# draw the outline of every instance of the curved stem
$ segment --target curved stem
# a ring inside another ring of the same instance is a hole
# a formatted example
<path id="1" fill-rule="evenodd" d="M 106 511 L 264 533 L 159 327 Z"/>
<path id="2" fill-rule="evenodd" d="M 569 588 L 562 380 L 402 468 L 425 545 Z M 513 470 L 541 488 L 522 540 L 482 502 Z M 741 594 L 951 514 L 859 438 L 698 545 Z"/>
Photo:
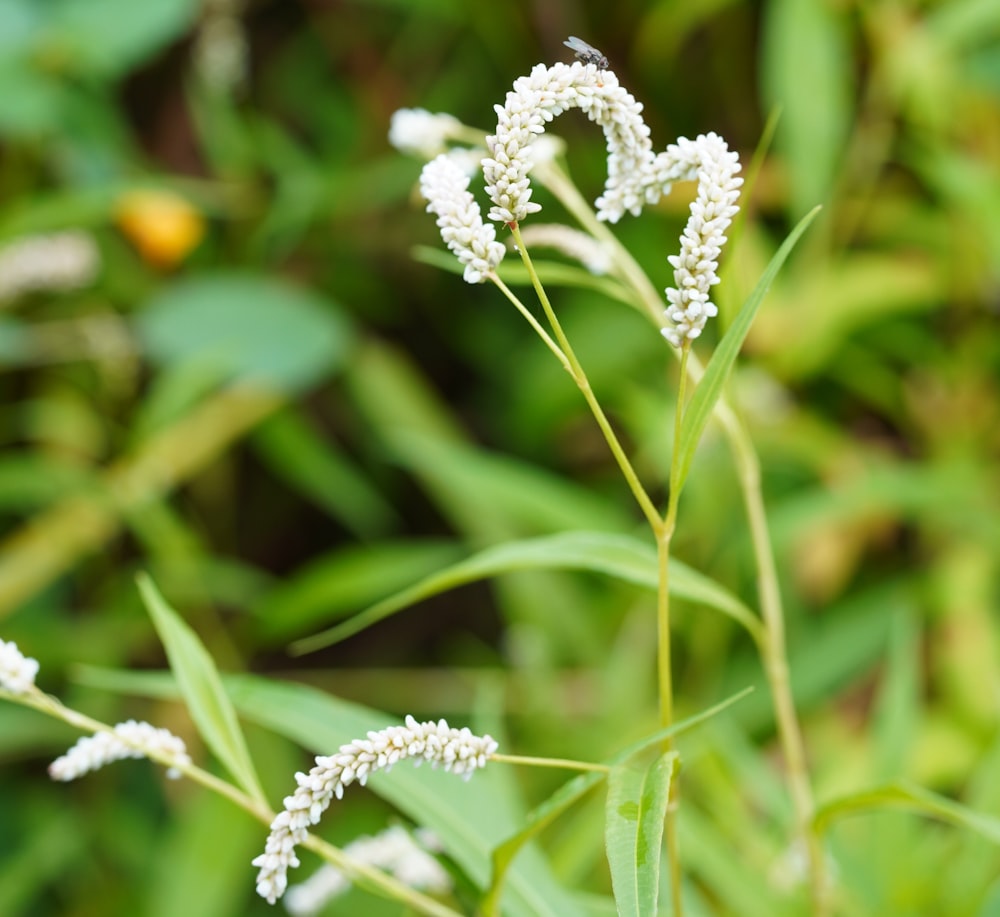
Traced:
<path id="1" fill-rule="evenodd" d="M 565 357 L 564 367 L 571 376 L 583 395 L 600 429 L 640 508 L 655 532 L 659 532 L 662 525 L 659 513 L 643 487 L 620 442 L 591 388 L 588 378 L 561 326 L 531 261 L 516 224 L 510 224 L 511 232 L 540 302 L 558 343 L 558 349 Z"/>

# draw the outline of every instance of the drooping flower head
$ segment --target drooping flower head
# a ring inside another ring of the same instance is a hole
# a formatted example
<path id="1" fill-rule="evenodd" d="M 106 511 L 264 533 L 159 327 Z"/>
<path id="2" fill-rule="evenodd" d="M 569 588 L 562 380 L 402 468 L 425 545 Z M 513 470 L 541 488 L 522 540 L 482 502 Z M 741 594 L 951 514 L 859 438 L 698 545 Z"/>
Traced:
<path id="1" fill-rule="evenodd" d="M 468 189 L 470 179 L 459 154 L 441 154 L 423 167 L 420 180 L 421 193 L 428 202 L 427 210 L 436 214 L 442 238 L 464 266 L 464 279 L 470 283 L 481 283 L 494 271 L 505 255 L 504 245 L 496 241 L 496 229 L 482 220 L 480 209 Z"/>
<path id="2" fill-rule="evenodd" d="M 667 323 L 662 329 L 662 335 L 677 348 L 700 335 L 708 319 L 717 315 L 718 309 L 710 299 L 711 287 L 718 283 L 718 257 L 727 238 L 724 234 L 738 210 L 737 202 L 743 180 L 738 175 L 740 167 L 738 155 L 729 149 L 724 140 L 713 132 L 690 140 L 682 138 L 657 157 L 655 167 L 663 182 L 697 178 L 696 200 L 691 204 L 690 217 L 681 238 L 681 254 L 667 258 L 674 269 L 675 286 L 665 291 L 669 306 L 665 311 Z"/>
<path id="3" fill-rule="evenodd" d="M 598 217 L 615 223 L 626 211 L 638 214 L 644 203 L 658 201 L 659 193 L 652 187 L 650 167 L 654 158 L 648 128 L 641 116 L 642 105 L 618 83 L 617 76 L 611 71 L 577 61 L 571 64 L 536 65 L 529 75 L 516 80 L 503 105 L 494 106 L 498 116 L 497 133 L 487 138 L 488 156 L 482 161 L 487 193 L 493 202 L 488 218 L 498 222 L 516 223 L 542 208 L 532 200 L 528 175 L 533 165 L 532 144 L 555 117 L 572 108 L 579 108 L 604 130 L 608 151 L 608 177 L 604 193 L 597 201 Z"/>
<path id="4" fill-rule="evenodd" d="M 467 728 L 458 729 L 450 727 L 445 720 L 419 722 L 407 715 L 404 725 L 369 732 L 366 739 L 359 739 L 342 746 L 334 755 L 316 757 L 316 766 L 307 774 L 295 774 L 298 787 L 294 794 L 284 799 L 284 808 L 272 822 L 264 853 L 254 859 L 252 864 L 258 867 L 257 892 L 272 905 L 287 889 L 287 869 L 300 865 L 294 848 L 304 840 L 309 826 L 317 824 L 333 798 L 341 799 L 345 788 L 355 782 L 364 785 L 371 774 L 379 770 L 388 770 L 398 761 L 408 758 L 419 764 L 425 761 L 468 779 L 497 750 L 497 743 L 489 736 L 476 736 Z"/>

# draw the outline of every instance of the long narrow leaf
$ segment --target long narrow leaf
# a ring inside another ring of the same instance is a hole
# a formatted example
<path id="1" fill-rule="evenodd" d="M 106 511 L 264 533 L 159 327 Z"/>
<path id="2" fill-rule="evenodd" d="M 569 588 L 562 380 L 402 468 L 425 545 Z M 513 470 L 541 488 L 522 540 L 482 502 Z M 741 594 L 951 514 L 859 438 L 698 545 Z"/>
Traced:
<path id="1" fill-rule="evenodd" d="M 195 633 L 165 601 L 149 577 L 143 574 L 138 577 L 140 593 L 165 649 L 179 688 L 200 735 L 242 788 L 257 800 L 267 804 L 255 771 L 233 706 L 223 687 L 222 680 L 212 658 Z"/>
<path id="2" fill-rule="evenodd" d="M 499 905 L 506 874 L 517 853 L 535 836 L 578 801 L 597 784 L 607 779 L 607 773 L 592 771 L 578 775 L 561 786 L 549 797 L 528 814 L 521 829 L 495 848 L 493 854 L 493 874 L 489 890 L 482 904 L 482 914 L 486 917 L 496 917 L 499 913 Z M 623 749 L 607 762 L 609 769 L 624 766 L 651 747 L 671 737 L 687 731 L 713 717 L 748 694 L 753 689 L 747 688 L 713 707 L 645 737 Z"/>
<path id="3" fill-rule="evenodd" d="M 616 903 L 621 917 L 642 917 L 657 913 L 662 838 L 671 782 L 678 763 L 678 754 L 672 751 L 657 757 L 648 767 L 637 767 L 631 763 L 613 768 L 608 778 L 608 793 L 606 805 L 606 845 Z"/>
<path id="4" fill-rule="evenodd" d="M 847 816 L 868 813 L 890 809 L 903 809 L 941 820 L 977 833 L 994 844 L 1000 845 L 1000 818 L 976 811 L 952 800 L 916 785 L 903 781 L 895 781 L 885 785 L 851 794 L 832 801 L 821 807 L 816 814 L 814 822 L 818 832 L 824 833 L 833 822 Z"/>
<path id="5" fill-rule="evenodd" d="M 292 645 L 293 653 L 309 652 L 342 640 L 403 609 L 434 595 L 473 581 L 526 569 L 573 569 L 599 572 L 655 590 L 658 583 L 656 554 L 651 546 L 630 536 L 598 532 L 570 532 L 557 535 L 516 541 L 489 548 L 457 564 L 440 571 L 366 609 L 348 620 Z M 671 560 L 670 588 L 672 595 L 704 604 L 736 620 L 759 641 L 762 627 L 753 612 L 737 598 L 713 581 L 677 560 Z"/>
<path id="6" fill-rule="evenodd" d="M 670 486 L 678 491 L 682 488 L 689 472 L 692 460 L 703 431 L 719 398 L 758 309 L 778 272 L 800 237 L 819 211 L 818 206 L 808 213 L 791 232 L 772 259 L 752 292 L 716 348 L 692 397 L 684 412 L 679 439 L 675 447 L 678 451 L 675 475 Z"/>

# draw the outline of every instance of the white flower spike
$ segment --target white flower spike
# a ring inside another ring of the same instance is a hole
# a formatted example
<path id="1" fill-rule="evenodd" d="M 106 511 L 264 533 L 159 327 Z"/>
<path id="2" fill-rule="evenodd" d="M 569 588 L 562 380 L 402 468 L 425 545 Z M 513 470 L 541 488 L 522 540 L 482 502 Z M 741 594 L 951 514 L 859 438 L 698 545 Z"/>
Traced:
<path id="1" fill-rule="evenodd" d="M 184 741 L 163 728 L 157 728 L 146 722 L 129 720 L 115 725 L 112 733 L 100 732 L 82 738 L 64 755 L 54 761 L 49 767 L 49 774 L 53 780 L 70 781 L 112 762 L 129 758 L 144 758 L 152 753 L 167 754 L 178 767 L 191 764 Z M 178 779 L 182 773 L 175 767 L 170 767 L 166 773 L 170 779 Z"/>
<path id="2" fill-rule="evenodd" d="M 366 739 L 355 740 L 341 747 L 334 755 L 317 757 L 315 767 L 307 774 L 295 774 L 298 790 L 284 799 L 284 808 L 272 822 L 264 853 L 253 859 L 253 865 L 258 867 L 257 892 L 272 905 L 287 889 L 287 869 L 300 865 L 294 848 L 304 839 L 310 826 L 317 824 L 334 797 L 340 800 L 346 787 L 355 782 L 364 785 L 371 774 L 379 770 L 388 770 L 399 761 L 409 757 L 418 765 L 425 761 L 468 779 L 475 770 L 483 767 L 497 748 L 497 743 L 489 736 L 476 736 L 467 728 L 460 729 L 450 728 L 445 720 L 418 723 L 412 716 L 407 716 L 404 724 L 369 732 Z"/>
<path id="3" fill-rule="evenodd" d="M 708 319 L 717 315 L 718 309 L 710 299 L 711 287 L 718 283 L 718 259 L 726 239 L 725 232 L 739 208 L 736 204 L 743 180 L 737 176 L 740 167 L 738 155 L 729 150 L 724 140 L 713 132 L 692 140 L 682 138 L 657 158 L 657 169 L 665 181 L 698 179 L 697 196 L 690 209 L 690 217 L 682 236 L 680 254 L 668 259 L 674 270 L 675 286 L 665 291 L 669 305 L 665 312 L 667 323 L 661 333 L 677 348 L 700 335 Z"/>
<path id="4" fill-rule="evenodd" d="M 433 856 L 418 843 L 410 833 L 400 826 L 393 826 L 377 835 L 360 837 L 344 847 L 344 852 L 353 859 L 389 872 L 408 887 L 439 893 L 448 891 L 452 885 L 450 876 Z M 320 912 L 331 899 L 347 891 L 352 883 L 336 867 L 326 864 L 304 881 L 289 888 L 284 900 L 287 911 L 296 917 L 310 917 Z"/>
<path id="5" fill-rule="evenodd" d="M 0 688 L 15 694 L 23 694 L 29 692 L 34 686 L 34 681 L 39 669 L 39 663 L 34 659 L 23 655 L 18 649 L 16 643 L 0 640 Z"/>
<path id="6" fill-rule="evenodd" d="M 470 179 L 461 159 L 449 154 L 441 154 L 423 167 L 420 180 L 421 193 L 428 202 L 427 210 L 436 214 L 443 241 L 464 266 L 464 279 L 469 283 L 482 283 L 494 271 L 504 257 L 505 249 L 502 243 L 497 242 L 495 228 L 483 222 L 479 206 L 468 189 Z"/>
<path id="7" fill-rule="evenodd" d="M 654 159 L 647 126 L 641 117 L 642 105 L 620 85 L 616 75 L 611 70 L 601 70 L 593 64 L 577 61 L 572 64 L 536 65 L 529 75 L 516 80 L 503 105 L 495 107 L 498 117 L 496 134 L 486 138 L 490 155 L 482 160 L 487 192 L 493 203 L 488 217 L 497 222 L 518 223 L 542 208 L 531 200 L 531 189 L 528 174 L 533 166 L 532 145 L 536 137 L 544 132 L 546 124 L 568 109 L 579 108 L 604 129 L 608 150 L 608 177 L 604 193 L 597 201 L 598 217 L 615 223 L 626 211 L 638 215 L 644 203 L 655 203 L 660 193 L 653 185 L 652 163 Z"/>
<path id="8" fill-rule="evenodd" d="M 438 155 L 446 150 L 447 142 L 460 136 L 463 129 L 462 123 L 451 115 L 444 113 L 432 113 L 424 109 L 399 109 L 390 117 L 389 142 L 402 152 L 420 156 L 428 160 Z"/>

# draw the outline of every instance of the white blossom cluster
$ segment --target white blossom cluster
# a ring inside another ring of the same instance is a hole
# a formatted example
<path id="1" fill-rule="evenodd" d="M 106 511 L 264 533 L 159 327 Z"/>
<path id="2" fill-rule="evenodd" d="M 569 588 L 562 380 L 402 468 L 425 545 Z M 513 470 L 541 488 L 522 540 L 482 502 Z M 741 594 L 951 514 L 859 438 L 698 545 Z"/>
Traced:
<path id="1" fill-rule="evenodd" d="M 496 238 L 495 227 L 483 222 L 479 206 L 468 189 L 470 179 L 461 162 L 450 154 L 442 153 L 426 164 L 422 171 L 420 181 L 421 193 L 428 202 L 427 210 L 436 214 L 442 238 L 464 266 L 464 279 L 469 283 L 481 283 L 492 273 L 504 257 L 505 247 Z"/>
<path id="2" fill-rule="evenodd" d="M 69 781 L 112 762 L 124 759 L 148 757 L 151 753 L 167 754 L 179 767 L 191 764 L 184 741 L 163 728 L 157 728 L 148 723 L 129 720 L 115 725 L 112 733 L 102 732 L 80 738 L 73 747 L 49 766 L 49 773 L 53 780 Z M 181 773 L 175 766 L 167 770 L 167 777 L 177 779 Z"/>
<path id="3" fill-rule="evenodd" d="M 611 254 L 600 242 L 591 235 L 562 224 L 530 224 L 521 230 L 521 239 L 529 249 L 539 246 L 552 248 L 579 262 L 593 274 L 598 275 L 606 274 L 610 270 L 612 263 Z"/>
<path id="4" fill-rule="evenodd" d="M 531 189 L 528 174 L 533 166 L 532 145 L 536 137 L 544 132 L 546 124 L 568 109 L 579 108 L 604 129 L 608 150 L 608 177 L 604 193 L 597 201 L 598 217 L 615 223 L 626 211 L 638 214 L 644 203 L 657 201 L 659 192 L 652 183 L 651 167 L 654 160 L 648 128 L 641 116 L 642 105 L 620 85 L 614 72 L 577 61 L 571 64 L 536 65 L 529 75 L 517 79 L 502 106 L 494 106 L 498 116 L 496 134 L 486 138 L 490 154 L 482 161 L 487 191 L 493 203 L 488 217 L 497 222 L 516 223 L 541 208 L 531 200 Z"/>
<path id="5" fill-rule="evenodd" d="M 450 114 L 442 113 L 432 113 L 424 109 L 398 109 L 390 119 L 389 142 L 402 152 L 417 155 L 428 161 L 446 150 L 448 141 L 454 139 L 460 135 L 463 129 L 462 123 Z"/>
<path id="6" fill-rule="evenodd" d="M 690 216 L 681 238 L 681 254 L 667 258 L 674 269 L 675 286 L 665 291 L 668 303 L 665 315 L 668 322 L 661 332 L 671 344 L 678 347 L 700 335 L 708 319 L 718 314 L 718 308 L 710 301 L 711 287 L 719 282 L 717 272 L 719 255 L 726 240 L 724 233 L 738 210 L 737 202 L 743 180 L 737 176 L 740 166 L 737 153 L 728 150 L 726 142 L 714 132 L 690 140 L 682 138 L 657 157 L 657 171 L 665 181 L 698 179 L 697 196 L 690 209 Z"/>
<path id="7" fill-rule="evenodd" d="M 450 890 L 452 883 L 449 875 L 435 858 L 428 853 L 407 830 L 400 826 L 393 826 L 375 836 L 361 837 L 344 847 L 344 853 L 354 859 L 391 873 L 401 882 L 411 888 L 440 893 Z M 305 881 L 289 888 L 284 900 L 287 911 L 296 917 L 311 917 L 319 912 L 328 901 L 348 890 L 352 882 L 333 865 L 325 864 Z"/>
<path id="8" fill-rule="evenodd" d="M 368 732 L 366 739 L 358 739 L 342 746 L 333 756 L 317 756 L 315 765 L 308 774 L 295 774 L 298 790 L 284 799 L 284 808 L 272 822 L 264 853 L 253 859 L 253 865 L 259 867 L 256 889 L 272 905 L 287 889 L 287 868 L 299 866 L 294 847 L 305 838 L 309 826 L 317 824 L 334 797 L 340 800 L 346 787 L 355 782 L 364 785 L 371 774 L 379 770 L 387 770 L 400 760 L 410 758 L 417 764 L 427 761 L 468 779 L 475 770 L 482 767 L 497 748 L 497 743 L 489 736 L 476 736 L 467 728 L 450 728 L 445 720 L 420 722 L 407 715 L 404 725 Z"/>
<path id="9" fill-rule="evenodd" d="M 99 253 L 92 236 L 78 231 L 67 231 L 49 234 L 29 236 L 14 241 L 0 249 L 0 300 L 10 300 L 30 292 L 50 290 L 61 291 L 75 289 L 89 284 L 96 275 L 99 264 Z"/>
<path id="10" fill-rule="evenodd" d="M 15 642 L 0 640 L 0 688 L 15 694 L 25 694 L 34 687 L 34 681 L 39 669 L 39 663 L 35 659 L 22 655 Z"/>

